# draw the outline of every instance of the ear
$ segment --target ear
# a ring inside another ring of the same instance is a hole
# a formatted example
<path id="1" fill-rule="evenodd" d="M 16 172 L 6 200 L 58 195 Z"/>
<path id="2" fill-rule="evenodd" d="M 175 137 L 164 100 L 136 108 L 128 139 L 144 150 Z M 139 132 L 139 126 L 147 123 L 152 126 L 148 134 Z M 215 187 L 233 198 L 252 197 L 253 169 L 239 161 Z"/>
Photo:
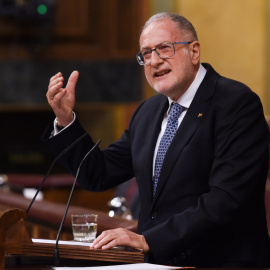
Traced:
<path id="1" fill-rule="evenodd" d="M 190 44 L 190 49 L 189 47 L 191 58 L 191 59 L 194 65 L 198 64 L 200 61 L 200 43 L 198 41 L 194 41 L 194 42 Z"/>

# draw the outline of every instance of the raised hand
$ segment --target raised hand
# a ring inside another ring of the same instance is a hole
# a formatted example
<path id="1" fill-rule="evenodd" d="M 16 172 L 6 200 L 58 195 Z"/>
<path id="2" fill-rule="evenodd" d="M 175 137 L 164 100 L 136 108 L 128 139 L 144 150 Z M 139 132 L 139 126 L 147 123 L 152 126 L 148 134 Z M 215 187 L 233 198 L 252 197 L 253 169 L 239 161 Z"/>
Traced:
<path id="1" fill-rule="evenodd" d="M 48 90 L 46 96 L 49 104 L 53 110 L 57 118 L 58 124 L 62 126 L 68 125 L 73 119 L 73 111 L 75 104 L 75 91 L 76 85 L 79 75 L 79 71 L 73 71 L 70 76 L 68 80 L 67 84 L 64 89 L 63 86 L 64 79 L 61 72 L 58 73 L 50 79 Z"/>

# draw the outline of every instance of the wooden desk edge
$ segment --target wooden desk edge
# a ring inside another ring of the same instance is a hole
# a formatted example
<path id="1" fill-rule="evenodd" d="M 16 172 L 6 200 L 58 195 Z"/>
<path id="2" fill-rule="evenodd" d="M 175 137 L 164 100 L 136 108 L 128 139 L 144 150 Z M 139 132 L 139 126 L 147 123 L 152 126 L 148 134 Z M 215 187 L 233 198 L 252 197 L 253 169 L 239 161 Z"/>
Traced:
<path id="1" fill-rule="evenodd" d="M 88 260 L 92 260 L 107 261 L 129 263 L 140 263 L 144 262 L 144 254 L 139 250 L 127 251 L 119 249 L 101 250 L 91 249 L 87 246 L 78 246 L 62 244 L 59 244 L 58 247 L 59 256 L 63 258 L 83 259 Z M 6 249 L 6 254 L 18 255 L 37 256 L 49 256 L 53 257 L 54 252 L 55 248 L 55 244 L 45 243 L 25 243 L 16 247 L 16 245 L 7 245 L 5 251 Z"/>

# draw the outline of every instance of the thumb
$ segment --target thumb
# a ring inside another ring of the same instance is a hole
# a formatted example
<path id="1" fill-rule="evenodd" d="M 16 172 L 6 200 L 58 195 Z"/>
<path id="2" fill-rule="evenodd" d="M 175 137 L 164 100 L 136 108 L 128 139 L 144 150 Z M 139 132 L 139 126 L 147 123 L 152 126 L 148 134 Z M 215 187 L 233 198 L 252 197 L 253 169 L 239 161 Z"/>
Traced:
<path id="1" fill-rule="evenodd" d="M 70 91 L 71 90 L 73 92 L 75 92 L 75 88 L 78 80 L 79 74 L 79 72 L 77 71 L 73 71 L 70 76 L 67 83 L 66 88 L 67 89 Z"/>

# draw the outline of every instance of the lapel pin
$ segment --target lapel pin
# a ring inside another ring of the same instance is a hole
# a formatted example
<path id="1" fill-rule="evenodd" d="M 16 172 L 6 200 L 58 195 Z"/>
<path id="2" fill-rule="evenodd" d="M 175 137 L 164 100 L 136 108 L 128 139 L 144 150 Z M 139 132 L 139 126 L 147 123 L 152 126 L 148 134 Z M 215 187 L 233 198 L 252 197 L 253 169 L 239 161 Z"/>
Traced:
<path id="1" fill-rule="evenodd" d="M 199 112 L 198 117 L 202 117 L 202 115 L 204 114 L 200 113 Z"/>

